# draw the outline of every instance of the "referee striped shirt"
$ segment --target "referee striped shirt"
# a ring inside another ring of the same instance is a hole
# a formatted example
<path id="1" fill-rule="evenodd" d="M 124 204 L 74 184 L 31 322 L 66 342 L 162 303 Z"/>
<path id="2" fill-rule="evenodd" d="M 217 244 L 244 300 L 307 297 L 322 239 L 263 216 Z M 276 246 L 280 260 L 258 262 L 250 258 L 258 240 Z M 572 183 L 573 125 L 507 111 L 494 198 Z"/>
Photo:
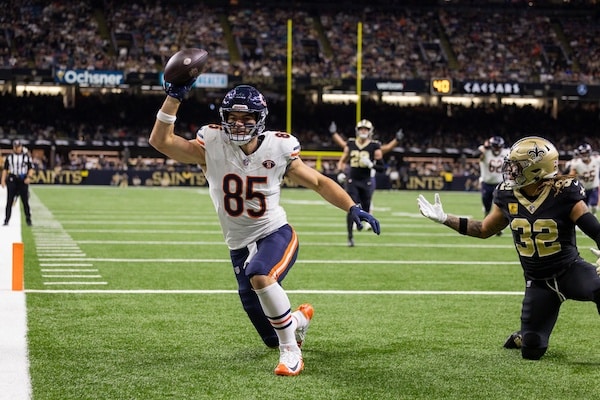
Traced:
<path id="1" fill-rule="evenodd" d="M 8 155 L 5 159 L 4 164 L 4 168 L 8 174 L 15 175 L 21 179 L 25 179 L 29 170 L 33 168 L 32 160 L 30 154 L 21 152 L 20 154 L 14 153 Z"/>

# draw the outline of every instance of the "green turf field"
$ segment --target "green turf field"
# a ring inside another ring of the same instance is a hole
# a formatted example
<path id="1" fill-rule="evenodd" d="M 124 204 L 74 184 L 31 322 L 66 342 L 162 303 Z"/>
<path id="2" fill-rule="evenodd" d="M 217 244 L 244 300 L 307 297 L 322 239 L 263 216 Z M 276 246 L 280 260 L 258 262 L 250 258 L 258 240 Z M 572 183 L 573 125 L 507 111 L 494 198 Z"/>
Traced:
<path id="1" fill-rule="evenodd" d="M 464 237 L 419 215 L 416 199 L 418 192 L 376 192 L 374 213 L 381 221 L 382 235 L 359 231 L 355 236 L 356 248 L 346 248 L 345 215 L 308 190 L 284 189 L 281 201 L 300 238 L 300 257 L 284 283 L 294 306 L 307 301 L 315 306 L 315 316 L 304 346 L 305 370 L 299 377 L 277 377 L 272 372 L 278 360 L 278 351 L 265 348 L 241 308 L 227 249 L 223 242 L 216 215 L 206 189 L 33 186 L 31 199 L 34 227 L 22 227 L 26 253 L 25 285 L 27 296 L 29 353 L 34 400 L 131 399 L 366 399 L 596 399 L 600 359 L 597 343 L 600 332 L 600 319 L 592 303 L 565 302 L 547 353 L 540 362 L 522 360 L 519 352 L 501 348 L 509 333 L 518 329 L 523 279 L 509 234 L 484 240 Z M 479 193 L 441 193 L 446 212 L 479 218 L 482 214 Z M 591 240 L 579 235 L 581 254 L 592 262 Z"/>

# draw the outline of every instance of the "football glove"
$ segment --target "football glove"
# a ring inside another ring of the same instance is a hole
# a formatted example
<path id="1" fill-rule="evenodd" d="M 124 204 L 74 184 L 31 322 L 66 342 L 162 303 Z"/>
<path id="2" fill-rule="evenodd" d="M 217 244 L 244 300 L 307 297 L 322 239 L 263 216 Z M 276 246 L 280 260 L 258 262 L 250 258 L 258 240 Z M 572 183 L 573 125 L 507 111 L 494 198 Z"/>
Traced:
<path id="1" fill-rule="evenodd" d="M 591 252 L 598 258 L 596 261 L 596 270 L 599 276 L 600 274 L 600 250 L 594 248 L 590 248 Z"/>
<path id="2" fill-rule="evenodd" d="M 346 174 L 342 172 L 337 175 L 337 180 L 339 184 L 344 184 L 347 178 Z"/>
<path id="3" fill-rule="evenodd" d="M 167 95 L 176 99 L 182 102 L 185 98 L 187 94 L 191 89 L 196 79 L 197 78 L 193 78 L 184 85 L 175 85 L 171 83 L 165 81 L 163 85 L 164 90 Z"/>
<path id="4" fill-rule="evenodd" d="M 371 168 L 373 167 L 374 163 L 370 160 L 368 156 L 364 156 L 360 158 L 359 166 L 360 164 L 362 167 Z"/>
<path id="5" fill-rule="evenodd" d="M 358 230 L 362 230 L 363 226 L 362 221 L 368 222 L 372 229 L 375 234 L 380 235 L 380 226 L 379 221 L 370 214 L 362 209 L 360 205 L 354 205 L 349 209 L 349 213 L 354 223 L 356 223 Z"/>
<path id="6" fill-rule="evenodd" d="M 336 121 L 332 121 L 329 127 L 329 131 L 332 135 L 336 133 L 337 131 L 337 126 L 335 122 Z"/>
<path id="7" fill-rule="evenodd" d="M 419 195 L 417 200 L 420 211 L 422 215 L 436 222 L 440 223 L 444 223 L 447 219 L 447 214 L 443 210 L 442 204 L 440 200 L 439 193 L 436 193 L 434 197 L 435 198 L 434 205 L 428 202 L 423 195 Z"/>
<path id="8" fill-rule="evenodd" d="M 396 135 L 395 136 L 397 141 L 401 141 L 404 137 L 403 129 L 399 129 L 396 133 Z"/>

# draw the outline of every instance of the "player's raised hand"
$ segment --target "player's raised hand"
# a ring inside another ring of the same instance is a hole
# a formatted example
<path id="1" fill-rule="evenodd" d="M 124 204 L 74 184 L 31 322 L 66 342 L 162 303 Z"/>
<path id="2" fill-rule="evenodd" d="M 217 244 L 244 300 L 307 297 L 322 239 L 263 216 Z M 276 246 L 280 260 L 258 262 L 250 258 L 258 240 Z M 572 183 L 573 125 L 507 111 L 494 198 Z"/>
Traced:
<path id="1" fill-rule="evenodd" d="M 443 210 L 442 204 L 440 198 L 439 193 L 436 193 L 434 197 L 434 204 L 431 204 L 423 195 L 419 195 L 417 200 L 420 211 L 422 215 L 436 222 L 440 223 L 444 223 L 447 218 L 447 214 Z"/>
<path id="2" fill-rule="evenodd" d="M 397 141 L 400 141 L 404 138 L 404 134 L 403 129 L 400 129 L 396 132 L 395 137 Z"/>
<path id="3" fill-rule="evenodd" d="M 180 102 L 184 100 L 187 94 L 191 89 L 197 78 L 193 78 L 185 84 L 179 85 L 173 84 L 165 81 L 163 87 L 167 95 L 176 99 L 180 101 Z"/>
<path id="4" fill-rule="evenodd" d="M 332 121 L 329 127 L 329 131 L 332 135 L 336 133 L 337 131 L 337 126 L 335 122 L 336 121 Z"/>

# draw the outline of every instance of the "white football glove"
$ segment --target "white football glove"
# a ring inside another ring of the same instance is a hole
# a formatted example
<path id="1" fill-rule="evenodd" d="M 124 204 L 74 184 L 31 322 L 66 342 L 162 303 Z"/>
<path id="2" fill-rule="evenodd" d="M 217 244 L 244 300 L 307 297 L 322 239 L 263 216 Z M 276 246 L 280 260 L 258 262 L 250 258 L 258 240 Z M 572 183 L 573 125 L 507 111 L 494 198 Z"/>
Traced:
<path id="1" fill-rule="evenodd" d="M 369 158 L 368 156 L 364 156 L 360 158 L 359 164 L 360 166 L 368 168 L 372 168 L 374 164 Z"/>
<path id="2" fill-rule="evenodd" d="M 444 223 L 447 219 L 447 214 L 443 210 L 439 195 L 439 193 L 436 193 L 434 198 L 435 198 L 434 204 L 429 203 L 423 195 L 419 195 L 417 200 L 420 211 L 422 215 L 436 222 L 440 223 Z"/>
<path id="3" fill-rule="evenodd" d="M 332 121 L 329 127 L 329 131 L 332 135 L 333 134 L 337 132 L 337 126 L 335 122 L 336 121 Z"/>
<path id="4" fill-rule="evenodd" d="M 396 136 L 395 136 L 398 141 L 401 141 L 404 137 L 403 129 L 399 129 L 396 133 Z"/>
<path id="5" fill-rule="evenodd" d="M 339 184 L 344 184 L 345 180 L 346 182 L 346 178 L 347 178 L 345 173 L 342 172 L 337 175 L 337 180 Z"/>
<path id="6" fill-rule="evenodd" d="M 591 252 L 598 258 L 596 261 L 596 270 L 599 276 L 600 274 L 600 250 L 594 248 L 590 248 Z"/>

